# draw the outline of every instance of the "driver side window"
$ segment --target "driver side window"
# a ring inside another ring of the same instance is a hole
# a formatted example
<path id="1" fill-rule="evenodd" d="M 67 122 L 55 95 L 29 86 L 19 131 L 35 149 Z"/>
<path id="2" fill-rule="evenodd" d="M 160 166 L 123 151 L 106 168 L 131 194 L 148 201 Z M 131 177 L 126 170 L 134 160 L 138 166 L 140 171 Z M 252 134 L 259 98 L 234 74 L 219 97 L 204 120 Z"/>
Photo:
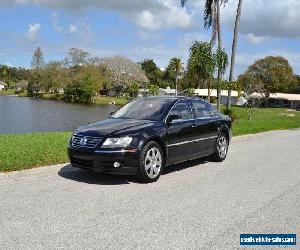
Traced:
<path id="1" fill-rule="evenodd" d="M 187 102 L 180 102 L 175 105 L 170 113 L 170 115 L 178 115 L 183 119 L 181 120 L 186 120 L 193 119 L 194 117 L 192 110 L 191 111 L 190 107 Z"/>

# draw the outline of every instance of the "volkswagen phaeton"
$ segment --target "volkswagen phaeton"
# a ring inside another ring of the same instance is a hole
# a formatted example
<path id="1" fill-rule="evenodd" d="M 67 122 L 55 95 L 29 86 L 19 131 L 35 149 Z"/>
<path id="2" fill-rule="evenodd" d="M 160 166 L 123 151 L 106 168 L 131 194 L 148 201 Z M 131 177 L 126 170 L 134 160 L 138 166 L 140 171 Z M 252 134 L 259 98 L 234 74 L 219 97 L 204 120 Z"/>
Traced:
<path id="1" fill-rule="evenodd" d="M 226 158 L 231 137 L 231 119 L 227 116 L 222 114 L 206 101 L 195 97 L 166 96 L 164 97 L 149 97 L 141 98 L 131 101 L 116 112 L 108 119 L 78 128 L 71 137 L 68 147 L 68 154 L 72 166 L 89 170 L 113 174 L 135 175 L 140 180 L 146 182 L 156 181 L 160 176 L 164 167 L 170 165 L 202 157 L 208 157 L 213 161 L 220 162 Z"/>

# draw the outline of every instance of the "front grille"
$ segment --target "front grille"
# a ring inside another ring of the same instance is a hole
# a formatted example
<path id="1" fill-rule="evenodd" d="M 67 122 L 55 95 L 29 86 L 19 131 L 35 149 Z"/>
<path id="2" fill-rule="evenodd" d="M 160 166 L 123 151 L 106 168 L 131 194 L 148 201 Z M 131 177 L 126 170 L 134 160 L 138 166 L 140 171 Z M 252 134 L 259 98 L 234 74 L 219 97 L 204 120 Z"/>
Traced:
<path id="1" fill-rule="evenodd" d="M 80 135 L 74 134 L 72 137 L 71 143 L 72 147 L 88 148 L 92 149 L 96 147 L 100 142 L 103 139 L 100 137 L 96 137 Z"/>
<path id="2" fill-rule="evenodd" d="M 93 167 L 93 162 L 89 160 L 85 160 L 72 157 L 70 158 L 71 164 L 71 165 L 80 167 L 91 168 Z"/>

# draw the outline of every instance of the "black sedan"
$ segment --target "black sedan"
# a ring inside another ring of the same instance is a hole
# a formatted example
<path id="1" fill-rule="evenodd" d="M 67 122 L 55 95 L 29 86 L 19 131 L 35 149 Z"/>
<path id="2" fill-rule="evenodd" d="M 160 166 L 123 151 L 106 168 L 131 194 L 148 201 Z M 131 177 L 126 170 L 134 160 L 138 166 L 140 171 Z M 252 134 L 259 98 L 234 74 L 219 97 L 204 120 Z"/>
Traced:
<path id="1" fill-rule="evenodd" d="M 134 175 L 141 181 L 150 182 L 156 181 L 160 176 L 164 166 L 202 157 L 209 156 L 215 161 L 223 161 L 226 157 L 231 136 L 231 118 L 220 113 L 212 106 L 202 99 L 186 97 L 147 97 L 134 100 L 123 107 L 108 119 L 92 124 L 78 128 L 71 138 L 68 150 L 70 161 L 73 166 L 99 172 Z"/>

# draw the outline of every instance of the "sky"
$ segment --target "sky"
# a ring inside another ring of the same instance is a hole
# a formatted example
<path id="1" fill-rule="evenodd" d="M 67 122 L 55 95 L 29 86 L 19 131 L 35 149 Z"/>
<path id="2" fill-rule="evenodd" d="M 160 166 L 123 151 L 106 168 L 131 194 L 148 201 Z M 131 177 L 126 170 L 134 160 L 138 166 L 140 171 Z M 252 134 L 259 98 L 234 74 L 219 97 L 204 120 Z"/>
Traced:
<path id="1" fill-rule="evenodd" d="M 189 54 L 189 48 L 193 40 L 209 41 L 211 34 L 211 30 L 205 30 L 203 23 L 204 0 L 188 0 L 186 7 L 181 9 L 180 0 L 54 0 L 0 0 L 0 64 L 15 66 L 30 67 L 33 52 L 37 46 L 41 47 L 44 54 L 45 61 L 64 59 L 69 49 L 74 47 L 84 49 L 94 56 L 104 57 L 116 55 L 123 55 L 137 62 L 146 59 L 153 59 L 162 68 L 166 67 L 170 58 L 179 56 L 185 63 Z M 235 76 L 245 71 L 250 64 L 268 55 L 281 55 L 288 59 L 296 74 L 300 74 L 300 48 L 299 44 L 300 34 L 300 0 L 244 0 L 242 12 Z M 223 45 L 229 54 L 231 50 L 233 28 L 238 0 L 229 0 L 228 4 L 222 7 L 222 29 Z"/>

